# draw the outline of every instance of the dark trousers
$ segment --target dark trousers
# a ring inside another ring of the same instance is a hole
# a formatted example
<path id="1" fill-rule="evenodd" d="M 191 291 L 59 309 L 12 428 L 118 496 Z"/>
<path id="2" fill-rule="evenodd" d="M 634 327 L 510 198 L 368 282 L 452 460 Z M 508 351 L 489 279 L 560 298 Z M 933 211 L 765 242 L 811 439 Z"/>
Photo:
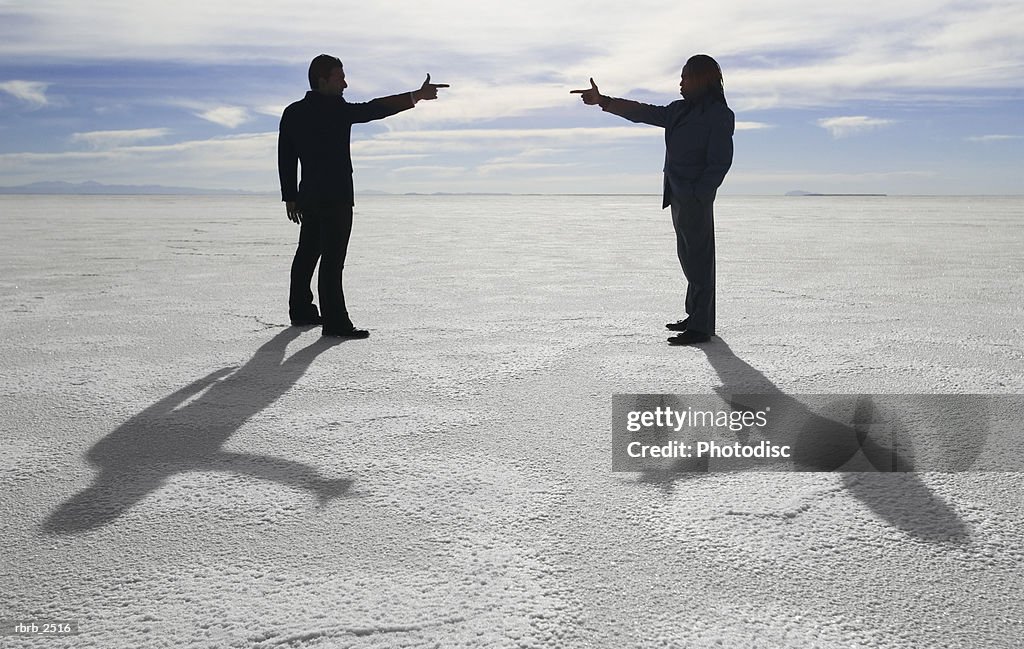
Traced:
<path id="1" fill-rule="evenodd" d="M 353 213 L 351 205 L 329 206 L 301 206 L 302 217 L 298 244 L 291 268 L 289 303 L 289 311 L 292 319 L 303 319 L 316 314 L 310 285 L 318 260 L 320 264 L 318 287 L 320 310 L 326 329 L 344 330 L 353 327 L 345 303 L 342 284 L 343 270 L 353 223 Z"/>
<path id="2" fill-rule="evenodd" d="M 715 331 L 715 269 L 713 199 L 705 203 L 694 197 L 679 199 L 672 195 L 671 200 L 672 218 L 676 236 L 678 258 L 687 282 L 685 309 L 689 319 L 688 329 L 713 335 Z"/>

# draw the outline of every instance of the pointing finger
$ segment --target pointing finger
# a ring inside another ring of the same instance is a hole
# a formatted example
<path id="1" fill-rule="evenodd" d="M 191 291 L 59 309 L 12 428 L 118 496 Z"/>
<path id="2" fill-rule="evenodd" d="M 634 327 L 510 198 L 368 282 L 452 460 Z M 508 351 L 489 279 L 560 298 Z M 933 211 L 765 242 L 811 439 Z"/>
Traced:
<path id="1" fill-rule="evenodd" d="M 431 84 L 433 87 L 438 88 L 448 88 L 451 86 L 448 84 Z"/>

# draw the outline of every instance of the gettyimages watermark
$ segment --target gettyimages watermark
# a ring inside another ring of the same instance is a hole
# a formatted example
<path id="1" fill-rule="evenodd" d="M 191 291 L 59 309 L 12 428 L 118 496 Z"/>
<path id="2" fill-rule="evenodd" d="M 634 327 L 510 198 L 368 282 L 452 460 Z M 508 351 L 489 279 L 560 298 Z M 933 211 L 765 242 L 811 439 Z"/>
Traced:
<path id="1" fill-rule="evenodd" d="M 783 471 L 902 472 L 1024 471 L 1021 451 L 1024 447 L 1024 395 L 908 394 L 769 394 L 617 394 L 612 397 L 612 470 L 624 472 L 665 471 L 696 472 L 729 471 Z"/>

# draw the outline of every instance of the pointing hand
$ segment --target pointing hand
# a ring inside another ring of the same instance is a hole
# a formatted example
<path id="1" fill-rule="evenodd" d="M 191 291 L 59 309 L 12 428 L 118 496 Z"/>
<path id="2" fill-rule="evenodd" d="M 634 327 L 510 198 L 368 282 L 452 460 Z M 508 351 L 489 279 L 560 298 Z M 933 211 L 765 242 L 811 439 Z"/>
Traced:
<path id="1" fill-rule="evenodd" d="M 595 105 L 599 103 L 602 97 L 598 88 L 593 79 L 594 78 L 590 78 L 591 87 L 589 89 L 571 90 L 569 94 L 581 94 L 581 98 L 584 103 L 588 105 Z"/>
<path id="2" fill-rule="evenodd" d="M 428 73 L 424 82 L 421 87 L 416 93 L 418 99 L 432 100 L 438 97 L 437 88 L 450 88 L 449 84 L 434 84 L 430 83 L 430 74 Z"/>

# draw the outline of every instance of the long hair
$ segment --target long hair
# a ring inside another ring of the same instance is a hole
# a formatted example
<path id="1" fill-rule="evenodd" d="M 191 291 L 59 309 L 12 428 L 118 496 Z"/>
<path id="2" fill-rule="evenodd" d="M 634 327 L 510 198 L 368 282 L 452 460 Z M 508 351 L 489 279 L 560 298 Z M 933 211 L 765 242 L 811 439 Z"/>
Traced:
<path id="1" fill-rule="evenodd" d="M 311 61 L 308 72 L 308 77 L 311 89 L 314 90 L 319 90 L 318 80 L 322 78 L 326 80 L 329 77 L 332 70 L 337 67 L 342 67 L 342 62 L 336 57 L 325 54 L 320 54 Z"/>
<path id="2" fill-rule="evenodd" d="M 724 90 L 724 83 L 721 68 L 717 62 L 711 56 L 704 54 L 698 54 L 689 58 L 684 67 L 688 78 L 692 82 L 695 95 L 694 99 L 698 101 L 707 97 L 718 100 L 727 105 Z"/>

